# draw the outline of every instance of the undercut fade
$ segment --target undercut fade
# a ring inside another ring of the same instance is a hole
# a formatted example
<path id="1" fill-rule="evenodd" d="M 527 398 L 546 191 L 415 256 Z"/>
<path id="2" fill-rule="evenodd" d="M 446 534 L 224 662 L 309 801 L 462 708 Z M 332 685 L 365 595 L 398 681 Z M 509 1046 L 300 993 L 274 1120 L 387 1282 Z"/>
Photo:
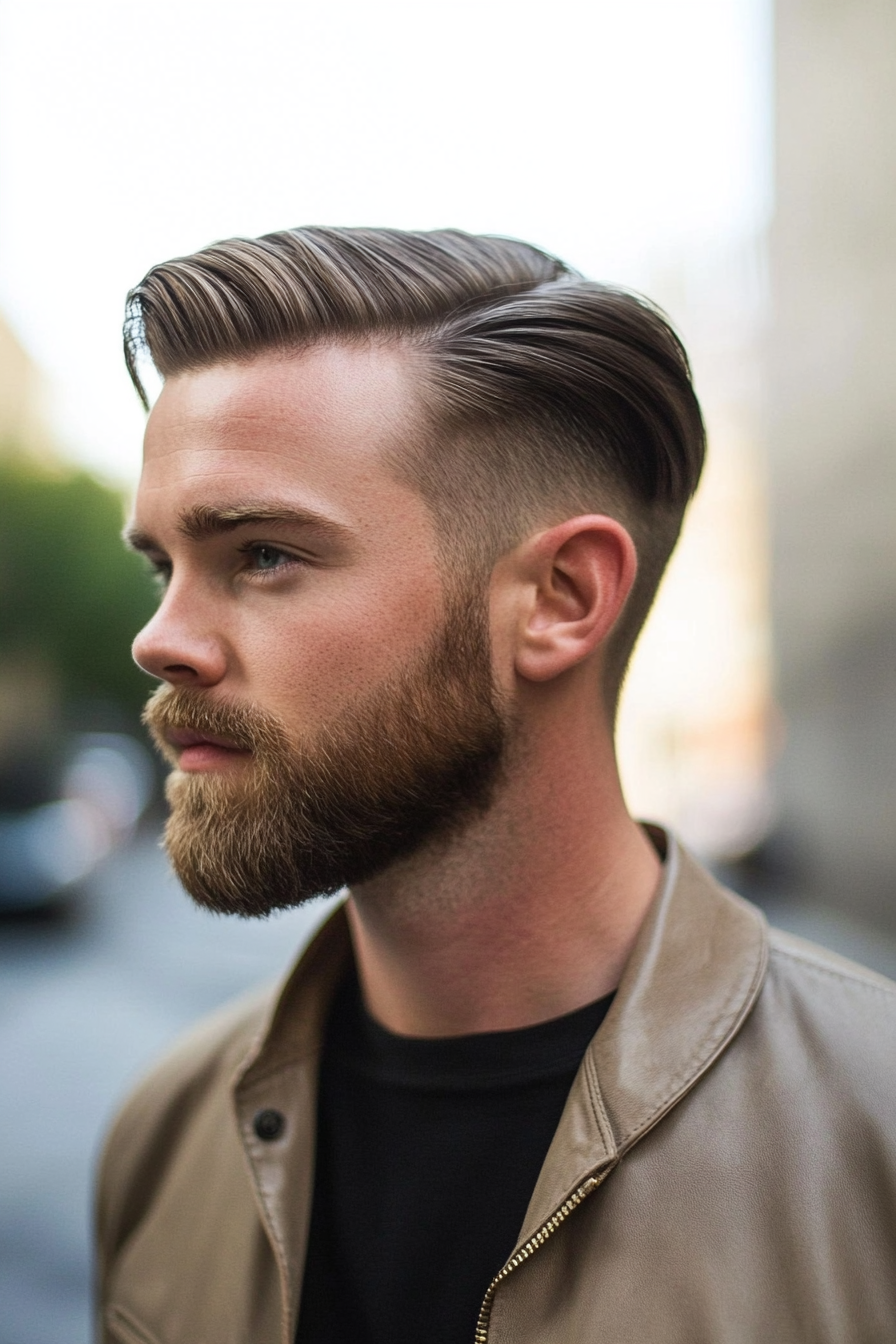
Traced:
<path id="1" fill-rule="evenodd" d="M 194 254 L 155 266 L 128 296 L 124 332 L 126 365 L 144 406 L 149 406 L 139 367 L 147 355 L 162 378 L 268 352 L 290 355 L 320 343 L 376 341 L 404 346 L 416 358 L 424 432 L 395 454 L 393 466 L 419 489 L 437 519 L 444 556 L 454 571 L 486 575 L 499 555 L 535 528 L 581 512 L 611 513 L 630 530 L 638 552 L 638 578 L 604 655 L 604 692 L 612 711 L 628 661 L 679 532 L 685 508 L 698 484 L 705 454 L 705 433 L 685 351 L 663 313 L 642 296 L 587 280 L 560 260 L 522 241 L 446 230 L 426 233 L 381 229 L 307 227 L 217 243 Z"/>

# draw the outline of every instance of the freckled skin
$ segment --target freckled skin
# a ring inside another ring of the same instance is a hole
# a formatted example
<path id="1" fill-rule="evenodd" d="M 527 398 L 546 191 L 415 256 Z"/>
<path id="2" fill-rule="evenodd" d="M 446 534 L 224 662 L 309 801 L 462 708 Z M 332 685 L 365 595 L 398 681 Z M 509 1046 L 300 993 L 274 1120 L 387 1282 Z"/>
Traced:
<path id="1" fill-rule="evenodd" d="M 134 642 L 134 658 L 153 674 L 179 684 L 200 686 L 259 704 L 299 732 L 349 703 L 358 692 L 403 665 L 439 622 L 443 606 L 432 517 L 420 497 L 384 467 L 381 453 L 414 431 L 410 377 L 397 353 L 330 347 L 287 359 L 265 356 L 247 364 L 222 365 L 167 380 L 150 417 L 134 522 L 163 549 L 172 565 L 171 581 L 159 611 Z M 338 541 L 283 524 L 256 524 L 219 537 L 194 542 L 177 534 L 179 513 L 197 504 L 227 505 L 260 497 L 322 514 L 346 529 Z M 238 572 L 237 548 L 250 540 L 300 551 L 310 562 L 261 582 Z"/>

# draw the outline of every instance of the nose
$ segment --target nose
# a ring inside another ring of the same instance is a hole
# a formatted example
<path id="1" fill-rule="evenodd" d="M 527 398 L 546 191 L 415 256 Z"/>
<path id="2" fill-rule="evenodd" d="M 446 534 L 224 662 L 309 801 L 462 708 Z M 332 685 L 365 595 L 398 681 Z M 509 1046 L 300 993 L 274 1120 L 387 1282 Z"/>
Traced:
<path id="1" fill-rule="evenodd" d="M 222 639 L 201 627 L 196 617 L 170 589 L 157 612 L 138 634 L 132 646 L 132 655 L 136 663 L 150 675 L 173 685 L 212 686 L 221 681 L 227 669 L 226 651 Z"/>

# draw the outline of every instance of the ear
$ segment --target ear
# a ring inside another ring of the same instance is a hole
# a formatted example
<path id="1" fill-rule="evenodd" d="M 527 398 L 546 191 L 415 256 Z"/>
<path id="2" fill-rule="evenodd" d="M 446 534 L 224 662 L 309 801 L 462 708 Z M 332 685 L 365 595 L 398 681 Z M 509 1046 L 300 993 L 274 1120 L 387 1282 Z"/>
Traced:
<path id="1" fill-rule="evenodd" d="M 586 659 L 605 642 L 621 613 L 637 573 L 637 555 L 632 537 L 620 522 L 604 515 L 587 515 L 568 520 L 526 541 L 516 552 L 519 603 L 514 670 L 525 679 L 538 682 L 550 680 Z"/>

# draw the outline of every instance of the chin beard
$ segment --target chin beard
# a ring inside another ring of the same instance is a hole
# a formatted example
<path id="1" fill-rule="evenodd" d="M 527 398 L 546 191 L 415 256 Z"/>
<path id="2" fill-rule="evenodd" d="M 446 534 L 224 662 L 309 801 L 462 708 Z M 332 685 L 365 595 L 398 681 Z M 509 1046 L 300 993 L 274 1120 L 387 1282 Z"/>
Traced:
<path id="1" fill-rule="evenodd" d="M 428 842 L 448 836 L 489 807 L 501 772 L 509 726 L 492 681 L 486 619 L 482 606 L 468 601 L 456 605 L 438 636 L 414 667 L 376 686 L 366 697 L 302 740 L 291 741 L 282 722 L 263 710 L 231 701 L 211 701 L 205 691 L 163 686 L 151 698 L 143 716 L 159 748 L 172 762 L 177 758 L 163 736 L 167 728 L 187 728 L 225 738 L 252 754 L 224 772 L 189 773 L 174 769 L 165 790 L 171 809 L 163 840 L 177 877 L 198 904 L 217 912 L 258 918 L 372 878 Z"/>

